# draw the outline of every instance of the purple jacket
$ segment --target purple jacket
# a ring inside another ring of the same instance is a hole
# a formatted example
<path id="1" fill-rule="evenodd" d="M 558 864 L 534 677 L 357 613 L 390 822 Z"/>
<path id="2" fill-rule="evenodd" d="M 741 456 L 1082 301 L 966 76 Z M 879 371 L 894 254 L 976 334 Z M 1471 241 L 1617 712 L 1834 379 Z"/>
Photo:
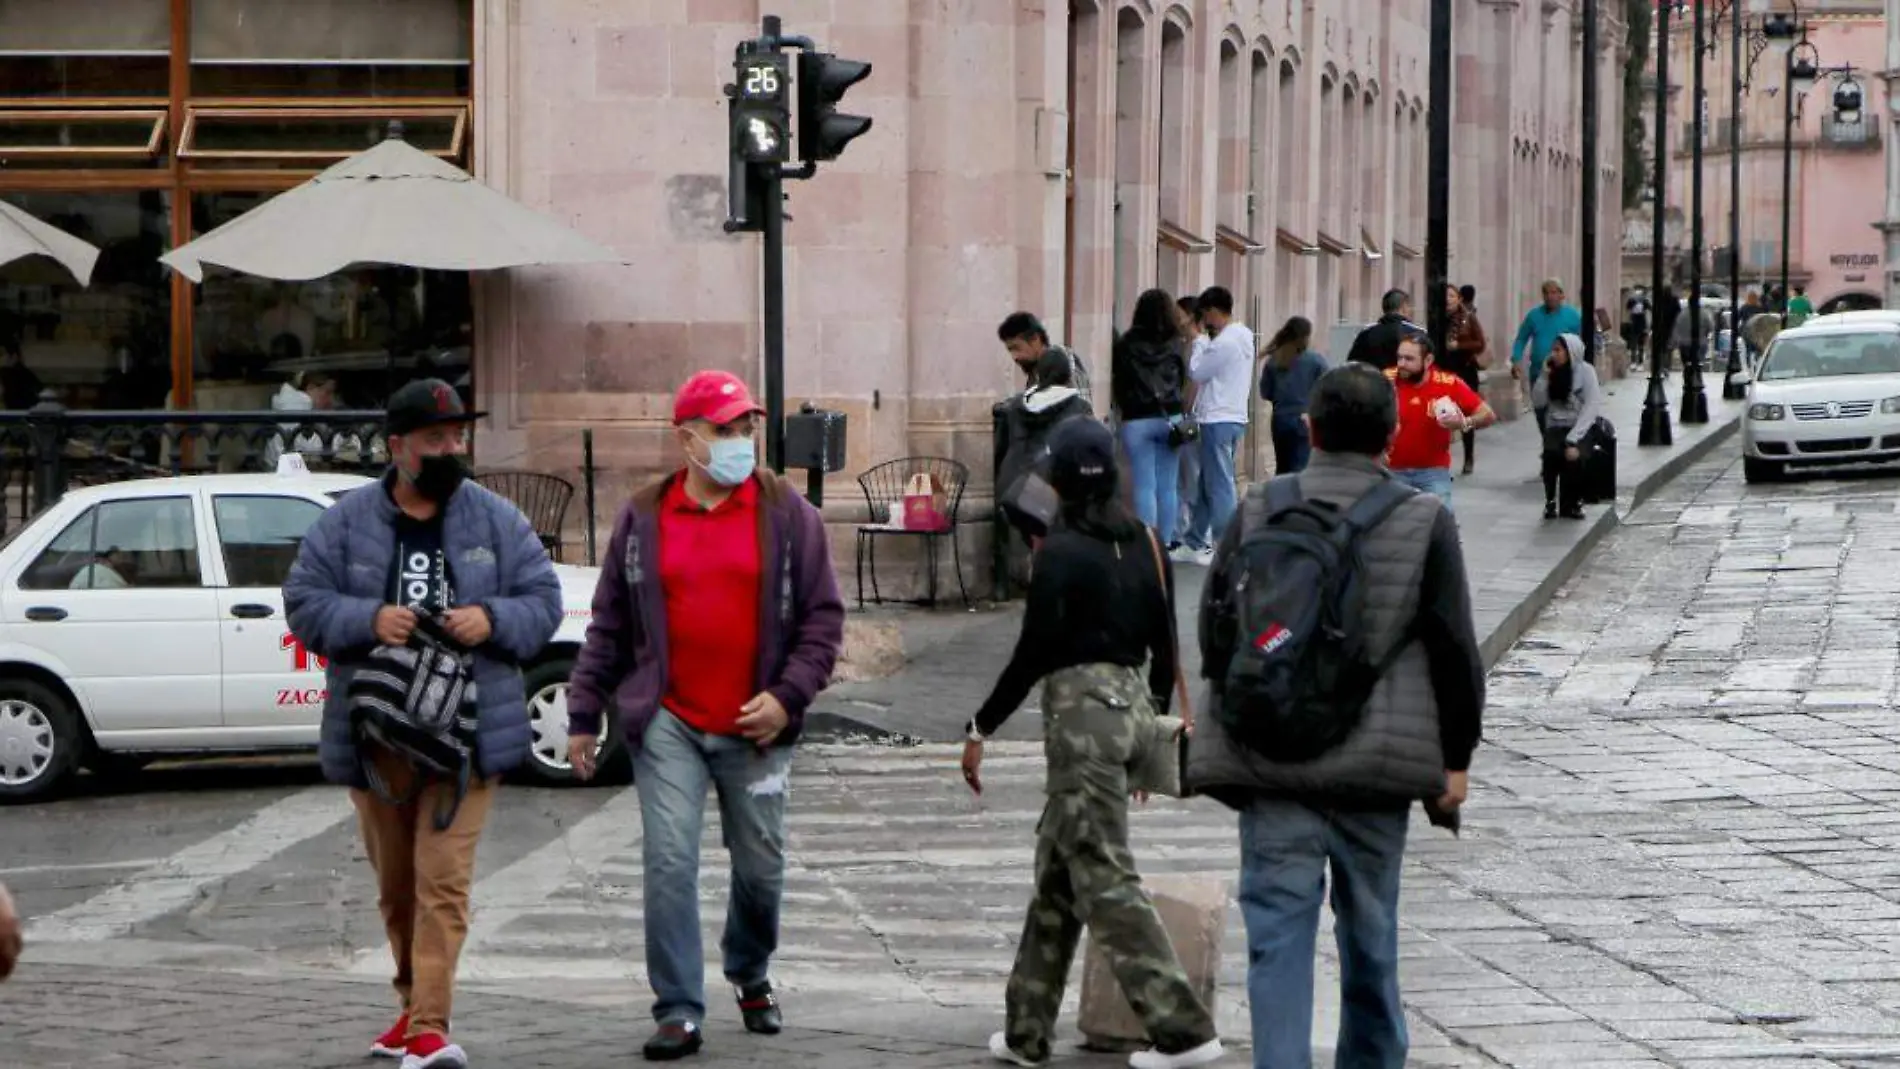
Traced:
<path id="1" fill-rule="evenodd" d="M 568 698 L 570 734 L 599 735 L 602 714 L 611 704 L 631 753 L 638 754 L 645 731 L 667 691 L 668 631 L 660 571 L 658 509 L 663 496 L 680 475 L 676 474 L 635 495 L 621 512 L 607 548 L 584 644 L 571 675 Z M 762 579 L 770 585 L 760 598 L 759 659 L 755 675 L 755 692 L 769 691 L 786 709 L 790 722 L 774 743 L 789 746 L 798 740 L 807 708 L 828 685 L 842 645 L 845 610 L 832 566 L 827 536 L 819 512 L 775 474 L 760 472 L 758 479 Z"/>

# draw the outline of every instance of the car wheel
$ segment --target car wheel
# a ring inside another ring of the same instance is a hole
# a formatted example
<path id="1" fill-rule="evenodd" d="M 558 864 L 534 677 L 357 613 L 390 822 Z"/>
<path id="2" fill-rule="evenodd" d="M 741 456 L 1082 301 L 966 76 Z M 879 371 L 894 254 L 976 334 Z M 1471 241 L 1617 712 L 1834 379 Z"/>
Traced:
<path id="1" fill-rule="evenodd" d="M 1786 469 L 1784 464 L 1745 456 L 1743 462 L 1745 482 L 1749 484 L 1759 484 L 1777 481 L 1784 476 Z"/>
<path id="2" fill-rule="evenodd" d="M 568 759 L 567 701 L 568 681 L 573 665 L 571 660 L 564 659 L 538 665 L 523 675 L 529 717 L 530 755 L 522 770 L 529 780 L 545 785 L 560 786 L 580 785 Z M 598 741 L 596 776 L 591 783 L 622 782 L 631 768 L 620 742 L 618 726 L 613 716 L 602 718 L 602 733 Z"/>
<path id="3" fill-rule="evenodd" d="M 66 699 L 39 683 L 22 679 L 0 680 L 0 804 L 45 800 L 65 784 L 77 763 L 83 743 L 79 716 Z"/>

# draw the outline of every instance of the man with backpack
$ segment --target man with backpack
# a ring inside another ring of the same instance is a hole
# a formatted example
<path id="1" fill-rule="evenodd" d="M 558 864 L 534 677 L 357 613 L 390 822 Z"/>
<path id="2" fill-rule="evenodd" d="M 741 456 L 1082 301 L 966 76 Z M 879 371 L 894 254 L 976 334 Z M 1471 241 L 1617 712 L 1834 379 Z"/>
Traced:
<path id="1" fill-rule="evenodd" d="M 385 419 L 391 467 L 379 482 L 348 491 L 309 528 L 282 591 L 289 627 L 304 646 L 328 662 L 319 756 L 327 779 L 350 787 L 396 968 L 400 1017 L 370 1048 L 373 1055 L 402 1059 L 403 1069 L 465 1069 L 467 1055 L 448 1036 L 454 976 L 468 925 L 476 847 L 500 777 L 528 756 L 530 733 L 520 665 L 539 654 L 562 621 L 561 587 L 549 557 L 527 519 L 513 504 L 466 478 L 467 426 L 483 414 L 466 411 L 451 385 L 429 378 L 408 384 L 392 394 Z"/>
<path id="2" fill-rule="evenodd" d="M 1240 812 L 1241 904 L 1249 942 L 1249 991 L 1257 1069 L 1302 1069 L 1310 1065 L 1315 937 L 1329 868 L 1343 981 L 1337 1063 L 1365 1069 L 1401 1069 L 1409 1046 L 1398 984 L 1397 907 L 1410 806 L 1423 800 L 1437 820 L 1454 813 L 1465 798 L 1470 757 L 1480 737 L 1485 683 L 1455 521 L 1440 500 L 1397 482 L 1379 461 L 1399 427 L 1396 394 L 1387 379 L 1371 367 L 1347 364 L 1319 378 L 1306 414 L 1314 453 L 1306 470 L 1254 487 L 1219 548 L 1204 590 L 1199 631 L 1212 714 L 1197 719 L 1188 759 L 1187 784 Z"/>

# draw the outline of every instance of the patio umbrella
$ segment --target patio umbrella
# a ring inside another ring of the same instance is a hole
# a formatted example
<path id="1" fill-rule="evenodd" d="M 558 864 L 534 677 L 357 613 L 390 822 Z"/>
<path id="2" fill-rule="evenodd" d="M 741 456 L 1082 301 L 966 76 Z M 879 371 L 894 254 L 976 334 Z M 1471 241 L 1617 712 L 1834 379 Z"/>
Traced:
<path id="1" fill-rule="evenodd" d="M 194 282 L 202 282 L 205 263 L 257 276 L 288 281 L 311 281 L 354 266 L 388 265 L 451 271 L 489 270 L 538 265 L 624 262 L 619 256 L 550 217 L 526 207 L 473 179 L 469 174 L 404 142 L 396 125 L 388 139 L 159 258 Z"/>
<path id="2" fill-rule="evenodd" d="M 88 286 L 100 249 L 51 225 L 0 199 L 0 268 L 15 267 L 5 272 L 10 279 L 42 281 L 41 269 L 56 265 L 81 286 Z M 65 281 L 49 272 L 44 275 L 44 281 Z"/>

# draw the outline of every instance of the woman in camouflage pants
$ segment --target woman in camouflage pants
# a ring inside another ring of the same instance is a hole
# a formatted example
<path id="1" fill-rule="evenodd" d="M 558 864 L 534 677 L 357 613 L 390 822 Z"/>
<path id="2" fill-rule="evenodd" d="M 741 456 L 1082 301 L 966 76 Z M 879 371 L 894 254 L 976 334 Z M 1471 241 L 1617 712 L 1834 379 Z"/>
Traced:
<path id="1" fill-rule="evenodd" d="M 1171 570 L 1146 529 L 1120 500 L 1114 440 L 1101 422 L 1078 418 L 1064 423 L 1050 438 L 1052 483 L 1062 504 L 1060 517 L 1037 554 L 1021 638 L 991 697 L 970 724 L 961 767 L 971 789 L 980 794 L 983 746 L 1041 679 L 1048 796 L 1037 837 L 1035 887 L 1006 994 L 1006 1029 L 991 1038 L 991 1051 L 1001 1062 L 1038 1067 L 1050 1059 L 1055 1020 L 1084 924 L 1091 930 L 1155 1047 L 1130 1056 L 1133 1069 L 1180 1069 L 1209 1063 L 1223 1054 L 1210 1014 L 1190 985 L 1137 873 L 1128 843 L 1129 770 L 1158 738 L 1156 710 L 1166 711 L 1176 660 Z"/>

